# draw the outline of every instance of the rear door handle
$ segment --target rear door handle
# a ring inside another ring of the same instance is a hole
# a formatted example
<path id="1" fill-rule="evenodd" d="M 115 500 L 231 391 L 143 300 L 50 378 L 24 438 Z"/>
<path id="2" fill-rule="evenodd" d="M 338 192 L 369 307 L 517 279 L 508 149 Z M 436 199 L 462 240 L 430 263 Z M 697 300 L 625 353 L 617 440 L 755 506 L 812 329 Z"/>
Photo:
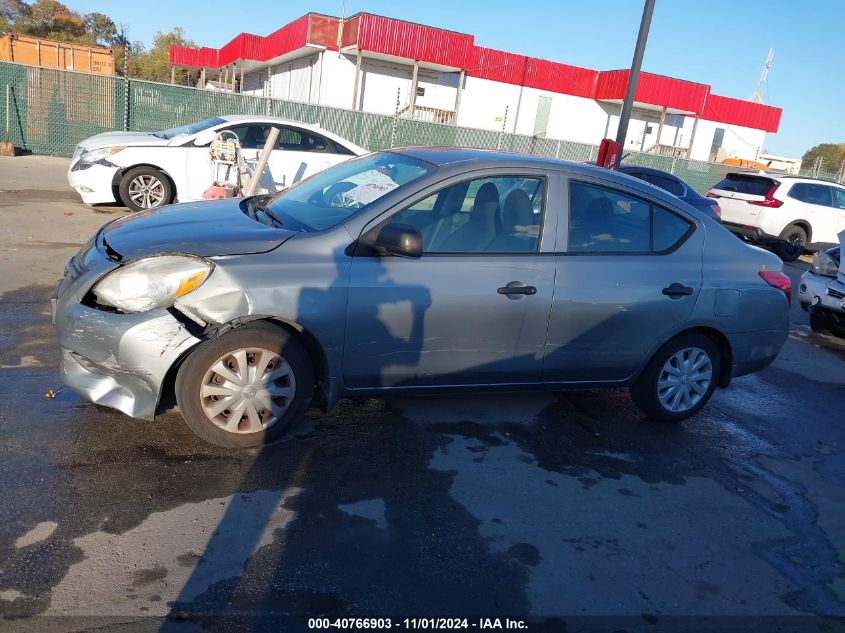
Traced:
<path id="1" fill-rule="evenodd" d="M 528 286 L 520 281 L 511 281 L 505 286 L 497 289 L 498 294 L 505 295 L 512 299 L 518 299 L 522 296 L 536 294 L 537 290 L 535 286 Z"/>
<path id="2" fill-rule="evenodd" d="M 673 298 L 692 295 L 694 293 L 694 289 L 676 282 L 674 282 L 667 287 L 662 289 L 662 294 Z"/>

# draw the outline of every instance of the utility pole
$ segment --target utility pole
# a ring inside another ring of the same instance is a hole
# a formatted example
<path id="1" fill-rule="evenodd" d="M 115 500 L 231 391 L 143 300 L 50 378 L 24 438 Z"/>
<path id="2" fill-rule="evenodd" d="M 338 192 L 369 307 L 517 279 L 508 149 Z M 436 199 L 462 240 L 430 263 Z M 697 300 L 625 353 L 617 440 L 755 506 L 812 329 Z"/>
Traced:
<path id="1" fill-rule="evenodd" d="M 641 22 L 634 54 L 628 80 L 627 88 L 621 111 L 616 141 L 620 147 L 616 167 L 621 160 L 621 155 L 624 149 L 633 103 L 651 22 L 655 4 L 655 0 L 645 0 Z"/>

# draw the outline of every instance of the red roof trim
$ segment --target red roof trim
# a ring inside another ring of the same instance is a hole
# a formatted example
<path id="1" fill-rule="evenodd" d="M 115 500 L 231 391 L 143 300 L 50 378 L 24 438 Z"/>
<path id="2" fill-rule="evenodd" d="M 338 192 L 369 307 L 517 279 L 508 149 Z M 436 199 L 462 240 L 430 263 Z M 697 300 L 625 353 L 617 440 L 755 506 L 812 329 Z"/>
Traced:
<path id="1" fill-rule="evenodd" d="M 706 101 L 701 115 L 702 119 L 729 124 L 764 130 L 773 133 L 778 131 L 780 121 L 783 109 L 758 103 L 718 95 L 710 93 Z"/>
<path id="2" fill-rule="evenodd" d="M 709 91 L 708 85 L 642 72 L 640 74 L 635 95 L 635 101 L 662 107 L 696 113 L 701 112 Z M 594 99 L 609 99 L 616 100 L 624 98 L 631 70 L 617 70 L 611 71 L 599 72 L 593 96 Z"/>
<path id="3" fill-rule="evenodd" d="M 358 13 L 357 49 L 456 68 L 466 68 L 474 41 L 473 36 L 428 26 L 367 13 Z"/>
<path id="4" fill-rule="evenodd" d="M 597 71 L 484 47 L 474 46 L 470 60 L 470 68 L 466 71 L 469 76 L 495 81 L 588 98 L 592 98 Z"/>

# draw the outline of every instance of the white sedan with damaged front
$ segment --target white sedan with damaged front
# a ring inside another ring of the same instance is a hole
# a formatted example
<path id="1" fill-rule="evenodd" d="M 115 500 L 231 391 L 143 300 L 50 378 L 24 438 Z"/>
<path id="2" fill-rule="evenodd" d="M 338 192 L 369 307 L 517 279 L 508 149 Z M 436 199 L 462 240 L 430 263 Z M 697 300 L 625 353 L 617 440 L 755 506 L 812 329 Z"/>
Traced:
<path id="1" fill-rule="evenodd" d="M 217 179 L 219 166 L 212 159 L 211 144 L 217 138 L 237 139 L 245 174 L 251 177 L 257 165 L 259 156 L 273 128 L 279 129 L 278 137 L 265 167 L 259 175 L 257 193 L 276 192 L 339 162 L 367 153 L 365 149 L 316 126 L 270 117 L 250 115 L 227 115 L 208 119 L 192 124 L 156 132 L 108 132 L 85 139 L 75 149 L 68 173 L 68 182 L 86 204 L 121 203 L 133 210 L 142 210 L 172 203 L 200 200 Z"/>

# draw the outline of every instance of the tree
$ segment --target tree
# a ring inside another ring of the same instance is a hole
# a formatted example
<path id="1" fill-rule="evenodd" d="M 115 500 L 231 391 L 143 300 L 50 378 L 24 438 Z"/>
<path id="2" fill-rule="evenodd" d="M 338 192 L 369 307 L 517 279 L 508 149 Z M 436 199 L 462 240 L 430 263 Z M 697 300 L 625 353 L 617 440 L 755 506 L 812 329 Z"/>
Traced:
<path id="1" fill-rule="evenodd" d="M 0 23 L 2 27 L 11 32 L 64 41 L 84 43 L 89 43 L 89 35 L 83 19 L 79 14 L 69 9 L 63 4 L 57 0 L 37 0 L 30 5 L 20 0 L 0 0 Z"/>
<path id="2" fill-rule="evenodd" d="M 65 41 L 86 43 L 87 32 L 83 18 L 77 13 L 73 11 L 57 0 L 36 0 L 15 23 L 16 31 L 45 38 Z"/>
<path id="3" fill-rule="evenodd" d="M 29 10 L 29 6 L 21 0 L 0 0 L 0 19 L 4 20 L 10 25 L 20 20 L 22 16 L 25 16 Z"/>
<path id="4" fill-rule="evenodd" d="M 195 44 L 184 36 L 184 30 L 180 27 L 176 27 L 167 33 L 159 32 L 154 36 L 153 45 L 147 52 L 136 52 L 139 71 L 139 75 L 130 75 L 154 81 L 169 82 L 171 77 L 171 70 L 169 54 L 170 46 L 175 45 L 195 47 Z M 183 69 L 177 69 L 176 77 L 178 83 L 185 83 L 190 72 Z"/>
<path id="5" fill-rule="evenodd" d="M 117 75 L 124 76 L 124 68 L 128 69 L 128 77 L 145 78 L 142 73 L 141 62 L 147 54 L 143 43 L 139 41 L 132 43 L 126 40 L 114 47 L 115 69 Z M 128 54 L 128 59 L 124 63 L 124 56 Z"/>
<path id="6" fill-rule="evenodd" d="M 832 143 L 824 143 L 815 146 L 808 150 L 802 157 L 802 169 L 812 168 L 819 157 L 823 158 L 822 171 L 837 171 L 845 160 L 845 143 L 834 144 Z"/>
<path id="7" fill-rule="evenodd" d="M 83 16 L 83 22 L 87 32 L 93 43 L 105 47 L 114 47 L 118 42 L 118 29 L 113 20 L 103 13 L 93 12 Z"/>

